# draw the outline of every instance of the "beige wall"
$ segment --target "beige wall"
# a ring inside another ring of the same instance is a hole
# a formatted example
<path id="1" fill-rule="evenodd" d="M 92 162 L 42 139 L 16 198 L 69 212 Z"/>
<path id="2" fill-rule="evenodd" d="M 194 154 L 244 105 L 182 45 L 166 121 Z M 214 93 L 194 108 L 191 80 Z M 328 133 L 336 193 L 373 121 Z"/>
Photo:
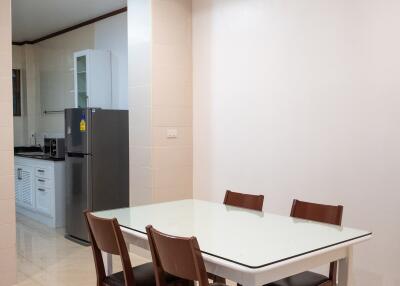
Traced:
<path id="1" fill-rule="evenodd" d="M 129 88 L 129 94 L 131 137 L 130 161 L 131 183 L 131 204 L 140 204 L 186 198 L 192 197 L 192 94 L 191 31 L 191 1 L 181 0 L 159 0 L 145 1 L 130 0 L 128 6 Z M 171 139 L 166 138 L 168 129 L 177 129 L 177 138 Z"/>
<path id="2" fill-rule="evenodd" d="M 13 162 L 13 123 L 11 81 L 12 57 L 11 38 L 11 4 L 9 0 L 0 1 L 0 135 L 0 210 L 0 271 L 1 275 L 0 286 L 13 285 L 16 280 L 16 263 L 15 212 Z"/>
<path id="3" fill-rule="evenodd" d="M 191 28 L 191 1 L 183 0 L 152 0 L 152 99 L 151 103 L 152 107 L 151 121 L 152 125 L 152 172 L 154 201 L 164 201 L 188 198 L 192 198 L 192 62 L 191 41 L 192 37 Z M 178 135 L 176 139 L 167 138 L 167 129 L 177 129 Z"/>
<path id="4" fill-rule="evenodd" d="M 194 197 L 221 202 L 226 189 L 265 195 L 264 210 L 288 215 L 292 198 L 344 205 L 344 225 L 373 230 L 375 239 L 355 248 L 356 286 L 400 286 L 399 260 L 400 254 L 399 202 L 400 198 L 400 135 L 399 131 L 400 113 L 400 82 L 399 78 L 400 58 L 400 40 L 398 36 L 400 1 L 380 0 L 299 1 L 295 0 L 274 1 L 254 0 L 193 0 L 194 174 Z"/>

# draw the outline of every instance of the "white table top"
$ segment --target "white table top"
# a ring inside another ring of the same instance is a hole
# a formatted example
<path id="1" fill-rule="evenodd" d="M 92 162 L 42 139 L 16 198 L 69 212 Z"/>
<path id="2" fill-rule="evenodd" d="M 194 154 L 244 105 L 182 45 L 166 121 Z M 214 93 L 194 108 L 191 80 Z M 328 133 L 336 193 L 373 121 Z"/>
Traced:
<path id="1" fill-rule="evenodd" d="M 128 228 L 141 233 L 145 233 L 145 227 L 150 224 L 162 232 L 173 235 L 186 237 L 193 236 L 197 237 L 202 252 L 251 268 L 259 268 L 336 245 L 371 235 L 371 232 L 309 221 L 228 206 L 221 204 L 197 200 L 184 200 L 178 201 L 97 212 L 94 215 L 104 218 L 117 218 L 120 226 Z"/>

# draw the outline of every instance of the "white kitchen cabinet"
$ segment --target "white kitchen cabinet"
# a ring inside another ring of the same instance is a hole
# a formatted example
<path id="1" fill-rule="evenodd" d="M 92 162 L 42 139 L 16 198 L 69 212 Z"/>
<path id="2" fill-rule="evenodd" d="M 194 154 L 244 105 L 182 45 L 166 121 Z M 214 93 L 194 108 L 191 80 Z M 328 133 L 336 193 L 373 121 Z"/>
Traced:
<path id="1" fill-rule="evenodd" d="M 65 161 L 56 161 L 37 159 L 15 156 L 15 182 L 16 204 L 16 211 L 33 219 L 52 227 L 61 227 L 65 226 Z"/>
<path id="2" fill-rule="evenodd" d="M 52 193 L 51 189 L 43 188 L 45 187 L 37 187 L 35 188 L 36 196 L 36 210 L 41 213 L 47 215 L 52 215 L 52 208 L 51 210 L 52 204 Z"/>
<path id="3" fill-rule="evenodd" d="M 74 53 L 74 81 L 75 103 L 75 107 L 86 108 L 86 107 L 107 108 L 112 108 L 111 73 L 111 55 L 109 51 L 91 50 L 86 50 Z"/>
<path id="4" fill-rule="evenodd" d="M 31 209 L 35 208 L 35 202 L 34 179 L 34 168 L 30 166 L 15 164 L 15 174 L 16 202 L 20 205 Z"/>

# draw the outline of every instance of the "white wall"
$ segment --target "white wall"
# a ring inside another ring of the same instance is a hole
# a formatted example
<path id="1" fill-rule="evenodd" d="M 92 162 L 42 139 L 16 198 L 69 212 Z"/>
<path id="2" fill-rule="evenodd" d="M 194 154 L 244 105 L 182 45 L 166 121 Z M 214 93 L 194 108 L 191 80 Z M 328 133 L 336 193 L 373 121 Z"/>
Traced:
<path id="1" fill-rule="evenodd" d="M 44 114 L 45 109 L 48 111 L 61 110 L 74 107 L 74 85 L 73 70 L 74 66 L 73 57 L 73 53 L 82 50 L 94 48 L 94 36 L 95 34 L 94 25 L 89 25 L 38 43 L 32 46 L 35 48 L 36 64 L 38 71 L 38 77 L 37 82 L 40 92 L 37 101 L 38 107 L 36 111 L 38 120 L 36 132 L 39 134 L 46 134 L 48 137 L 60 134 L 64 134 L 64 113 L 48 114 Z"/>
<path id="2" fill-rule="evenodd" d="M 373 230 L 375 238 L 371 241 L 356 247 L 355 256 L 356 286 L 400 286 L 399 260 L 400 254 L 399 202 L 400 198 L 400 128 L 400 82 L 399 78 L 400 58 L 400 39 L 397 35 L 400 24 L 400 2 L 392 0 L 343 0 L 333 1 L 291 0 L 275 1 L 253 0 L 193 0 L 194 163 L 194 197 L 221 202 L 226 189 L 265 195 L 264 210 L 287 215 L 293 198 L 318 202 L 345 205 L 344 225 Z"/>
<path id="3" fill-rule="evenodd" d="M 128 109 L 128 53 L 127 30 L 127 13 L 123 13 L 118 15 L 105 19 L 94 24 L 94 45 L 95 49 L 111 51 L 112 73 L 112 106 L 116 109 Z"/>

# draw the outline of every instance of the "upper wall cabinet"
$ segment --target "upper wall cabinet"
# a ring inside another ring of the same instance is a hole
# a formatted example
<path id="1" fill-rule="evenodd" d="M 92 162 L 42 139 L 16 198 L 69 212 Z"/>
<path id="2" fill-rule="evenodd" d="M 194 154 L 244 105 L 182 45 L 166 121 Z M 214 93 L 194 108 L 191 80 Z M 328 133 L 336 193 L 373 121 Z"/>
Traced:
<path id="1" fill-rule="evenodd" d="M 86 108 L 84 107 L 112 108 L 111 72 L 111 57 L 110 52 L 106 51 L 92 50 L 86 50 L 74 53 L 74 81 L 75 103 L 75 107 Z"/>

